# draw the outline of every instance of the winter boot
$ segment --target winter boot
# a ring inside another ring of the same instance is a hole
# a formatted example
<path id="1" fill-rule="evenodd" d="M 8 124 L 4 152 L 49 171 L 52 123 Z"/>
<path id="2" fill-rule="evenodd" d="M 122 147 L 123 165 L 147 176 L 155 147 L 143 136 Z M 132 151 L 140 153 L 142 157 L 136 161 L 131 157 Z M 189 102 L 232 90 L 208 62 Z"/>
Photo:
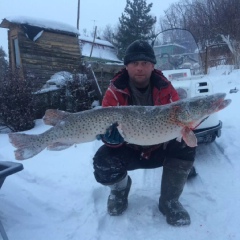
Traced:
<path id="1" fill-rule="evenodd" d="M 167 223 L 171 225 L 176 226 L 190 225 L 191 221 L 188 213 L 179 201 L 179 198 L 182 192 L 189 173 L 192 167 L 193 162 L 176 159 L 168 159 L 165 163 L 163 167 L 162 181 L 161 186 L 161 195 L 159 201 L 159 209 L 166 217 Z"/>
<path id="2" fill-rule="evenodd" d="M 131 187 L 131 183 L 132 183 L 131 179 L 127 174 L 126 177 L 119 182 L 109 186 L 111 189 L 110 196 L 109 194 L 107 205 L 109 215 L 113 216 L 117 216 L 120 215 L 127 209 L 128 205 L 128 195 Z"/>

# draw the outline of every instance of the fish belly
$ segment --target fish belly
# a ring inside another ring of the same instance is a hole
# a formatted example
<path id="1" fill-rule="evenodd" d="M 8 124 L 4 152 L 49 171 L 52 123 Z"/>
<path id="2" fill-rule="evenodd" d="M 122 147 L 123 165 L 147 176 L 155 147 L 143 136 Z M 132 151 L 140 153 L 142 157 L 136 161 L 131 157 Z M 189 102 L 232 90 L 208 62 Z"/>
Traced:
<path id="1" fill-rule="evenodd" d="M 144 111 L 132 114 L 131 112 L 127 115 L 125 115 L 120 123 L 118 128 L 120 133 L 123 137 L 126 142 L 130 143 L 144 146 L 153 145 L 165 142 L 178 137 L 181 136 L 181 128 L 176 124 L 170 120 L 169 115 L 165 111 L 164 113 L 154 110 L 150 112 Z"/>

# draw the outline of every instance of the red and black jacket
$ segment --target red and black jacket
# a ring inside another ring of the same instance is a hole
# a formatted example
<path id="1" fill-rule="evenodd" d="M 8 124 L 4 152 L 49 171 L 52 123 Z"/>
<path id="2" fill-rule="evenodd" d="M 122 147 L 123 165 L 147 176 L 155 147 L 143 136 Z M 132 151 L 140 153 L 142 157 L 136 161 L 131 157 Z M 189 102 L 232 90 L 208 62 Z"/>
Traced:
<path id="1" fill-rule="evenodd" d="M 115 76 L 111 81 L 109 86 L 103 98 L 102 105 L 103 107 L 114 106 L 124 106 L 131 105 L 131 93 L 128 82 L 129 82 L 129 76 L 127 71 L 125 68 L 118 72 Z M 162 105 L 170 103 L 179 100 L 179 97 L 177 91 L 173 87 L 170 81 L 165 77 L 161 71 L 155 69 L 152 73 L 151 78 L 152 93 L 153 101 L 153 105 Z"/>

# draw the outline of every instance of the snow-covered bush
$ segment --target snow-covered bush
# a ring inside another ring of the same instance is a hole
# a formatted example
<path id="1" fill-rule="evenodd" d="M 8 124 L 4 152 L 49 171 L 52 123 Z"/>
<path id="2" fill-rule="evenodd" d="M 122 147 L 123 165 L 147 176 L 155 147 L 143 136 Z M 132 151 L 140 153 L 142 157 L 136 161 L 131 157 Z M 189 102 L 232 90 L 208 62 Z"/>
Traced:
<path id="1" fill-rule="evenodd" d="M 58 72 L 51 77 L 46 83 L 41 90 L 35 92 L 35 96 L 37 109 L 37 115 L 36 113 L 37 118 L 41 118 L 44 114 L 47 109 L 51 108 L 55 108 L 66 111 L 73 112 L 77 112 L 90 109 L 93 101 L 95 100 L 95 92 L 92 87 L 92 81 L 88 79 L 87 74 L 85 73 L 73 73 L 73 74 L 66 72 Z"/>

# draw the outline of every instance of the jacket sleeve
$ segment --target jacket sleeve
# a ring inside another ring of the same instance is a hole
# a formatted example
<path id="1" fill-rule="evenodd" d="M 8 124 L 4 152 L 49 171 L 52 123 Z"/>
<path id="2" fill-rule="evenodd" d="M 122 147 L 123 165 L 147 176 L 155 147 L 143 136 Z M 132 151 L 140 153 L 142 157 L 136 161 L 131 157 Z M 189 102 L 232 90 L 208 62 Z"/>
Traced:
<path id="1" fill-rule="evenodd" d="M 123 145 L 124 144 L 124 140 L 123 138 L 118 131 L 117 127 L 118 125 L 117 123 L 113 123 L 113 125 L 108 128 L 104 134 L 99 135 L 97 139 L 102 140 L 104 144 L 108 146 L 113 148 L 117 148 Z M 103 98 L 102 103 L 102 107 L 118 106 L 119 104 L 118 99 L 116 95 L 113 90 L 109 87 L 106 92 Z"/>
<path id="2" fill-rule="evenodd" d="M 172 102 L 178 101 L 180 99 L 177 91 L 172 85 L 170 82 L 170 90 L 171 98 Z"/>
<path id="3" fill-rule="evenodd" d="M 106 92 L 103 98 L 102 103 L 102 107 L 117 106 L 119 105 L 119 102 L 117 97 L 113 90 L 109 87 Z"/>

